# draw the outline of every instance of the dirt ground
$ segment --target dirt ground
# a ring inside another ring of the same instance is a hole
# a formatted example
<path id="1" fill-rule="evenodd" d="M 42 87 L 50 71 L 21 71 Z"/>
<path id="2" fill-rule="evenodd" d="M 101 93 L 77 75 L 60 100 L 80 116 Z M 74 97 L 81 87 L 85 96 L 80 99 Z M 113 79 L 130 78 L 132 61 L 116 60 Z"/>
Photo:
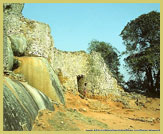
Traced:
<path id="1" fill-rule="evenodd" d="M 110 130 L 141 130 L 139 129 L 148 130 L 159 130 L 160 128 L 160 99 L 156 98 L 148 98 L 143 105 L 139 106 L 135 105 L 136 102 L 131 100 L 131 104 L 130 107 L 125 107 L 123 103 L 118 101 L 114 101 L 110 99 L 104 101 L 95 99 L 86 99 L 88 98 L 83 99 L 78 96 L 79 95 L 74 95 L 68 92 L 65 96 L 66 100 L 66 104 L 65 106 L 59 105 L 54 104 L 55 110 L 56 111 L 50 111 L 46 110 L 40 111 L 38 116 L 35 121 L 33 127 L 33 131 L 69 131 L 77 131 L 81 130 L 83 131 L 92 130 L 96 130 L 94 129 L 103 130 L 105 129 Z"/>

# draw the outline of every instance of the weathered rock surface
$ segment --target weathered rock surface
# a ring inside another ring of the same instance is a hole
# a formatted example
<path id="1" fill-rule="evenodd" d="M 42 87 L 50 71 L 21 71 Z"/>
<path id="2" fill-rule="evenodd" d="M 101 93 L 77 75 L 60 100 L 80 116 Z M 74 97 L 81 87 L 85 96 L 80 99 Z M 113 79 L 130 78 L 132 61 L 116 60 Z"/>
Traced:
<path id="1" fill-rule="evenodd" d="M 13 4 L 8 3 L 3 5 L 3 16 L 4 14 L 3 23 L 3 31 L 4 35 L 3 44 L 3 59 L 4 65 L 3 65 L 5 76 L 6 74 L 9 78 L 5 78 L 4 83 L 4 130 L 31 130 L 32 124 L 34 120 L 38 113 L 38 110 L 47 109 L 54 110 L 51 101 L 47 98 L 50 97 L 55 101 L 64 103 L 64 99 L 63 94 L 61 90 L 62 88 L 58 79 L 58 77 L 53 71 L 48 62 L 44 59 L 41 60 L 39 57 L 35 59 L 36 61 L 34 68 L 27 68 L 30 70 L 24 70 L 24 72 L 16 74 L 11 71 L 15 69 L 19 66 L 18 61 L 13 56 L 24 56 L 22 55 L 31 56 L 41 56 L 46 58 L 50 61 L 53 54 L 51 51 L 53 49 L 54 45 L 53 41 L 50 34 L 50 29 L 48 25 L 43 23 L 26 19 L 22 15 L 22 11 L 24 4 L 11 3 Z M 28 78 L 28 72 L 31 71 L 31 76 L 34 71 L 34 75 L 38 75 L 38 76 L 33 77 L 37 79 Z M 45 93 L 47 93 L 48 97 L 38 90 L 45 88 L 44 89 Z M 32 85 L 38 87 L 39 83 L 42 88 L 38 89 L 31 86 Z M 43 62 L 40 67 L 37 61 Z M 28 80 L 31 85 L 21 81 L 26 81 Z M 38 68 L 40 69 L 40 73 L 38 74 L 37 69 Z M 43 88 L 41 84 L 41 83 L 45 83 L 44 84 Z M 33 84 L 31 84 L 31 79 L 33 80 Z M 42 73 L 41 69 L 45 69 Z M 14 79 L 14 81 L 10 79 L 10 78 Z M 44 75 L 40 75 L 41 73 Z"/>
<path id="2" fill-rule="evenodd" d="M 123 91 L 118 85 L 117 81 L 112 75 L 104 61 L 102 57 L 101 58 L 101 54 L 96 52 L 92 52 L 88 60 L 89 61 L 88 66 L 88 73 L 81 84 L 81 89 L 83 89 L 84 91 L 85 87 L 87 92 L 88 92 L 88 96 L 90 93 L 91 97 L 93 95 L 98 96 L 107 96 L 111 94 L 116 96 L 120 96 L 121 92 L 123 92 Z"/>
<path id="3" fill-rule="evenodd" d="M 4 131 L 19 130 L 30 130 L 32 129 L 32 125 L 37 115 L 39 110 L 47 109 L 52 110 L 54 110 L 54 108 L 51 102 L 48 98 L 48 97 L 36 89 L 32 87 L 26 83 L 22 83 L 18 81 L 14 80 L 9 79 L 11 78 L 5 77 L 4 78 L 3 87 L 4 93 L 3 104 L 4 110 L 3 108 L 4 118 L 3 116 L 4 124 L 3 122 Z"/>
<path id="4" fill-rule="evenodd" d="M 58 73 L 59 78 L 61 82 L 68 91 L 78 92 L 78 88 L 77 77 L 80 75 L 86 75 L 87 69 L 87 63 L 88 63 L 87 59 L 89 55 L 86 53 L 82 51 L 78 52 L 67 52 L 61 51 L 56 49 L 54 52 L 54 59 L 52 65 L 53 69 Z"/>
<path id="5" fill-rule="evenodd" d="M 3 29 L 4 33 L 4 40 L 3 44 L 4 52 L 4 69 L 10 69 L 11 71 L 11 67 L 10 66 L 8 67 L 9 62 L 7 58 L 10 53 L 8 53 L 7 37 L 10 37 L 12 41 L 12 46 L 14 53 L 15 56 L 17 56 L 21 55 L 25 53 L 26 56 L 39 56 L 47 58 L 50 61 L 52 61 L 53 55 L 54 43 L 52 37 L 50 33 L 51 32 L 50 29 L 49 25 L 39 22 L 27 19 L 22 16 L 22 10 L 24 6 L 24 4 L 5 4 L 3 5 L 4 9 L 4 21 L 3 19 L 4 27 Z"/>
<path id="6" fill-rule="evenodd" d="M 99 53 L 93 52 L 92 54 L 88 54 L 84 51 L 74 52 L 65 52 L 58 50 L 54 48 L 54 42 L 50 33 L 50 29 L 49 25 L 39 22 L 27 19 L 22 16 L 22 11 L 24 4 L 4 4 L 4 29 L 4 38 L 3 47 L 4 51 L 3 56 L 4 65 L 5 75 L 13 79 L 5 78 L 4 87 L 4 130 L 31 130 L 31 125 L 33 121 L 38 113 L 38 111 L 46 108 L 53 110 L 50 102 L 48 96 L 54 104 L 65 104 L 63 89 L 66 91 L 70 91 L 76 94 L 80 94 L 84 97 L 92 97 L 99 96 L 106 97 L 111 94 L 116 96 L 120 96 L 122 91 L 119 87 L 116 80 L 112 76 L 104 61 Z M 23 57 L 15 57 L 17 56 L 25 56 Z"/>
<path id="7" fill-rule="evenodd" d="M 67 91 L 71 91 L 76 94 L 78 92 L 82 94 L 90 97 L 93 96 L 108 96 L 108 94 L 120 95 L 121 92 L 116 80 L 116 79 L 113 78 L 100 54 L 99 54 L 95 52 L 91 54 L 87 54 L 87 53 L 83 51 L 75 52 L 65 52 L 55 49 L 52 37 L 50 33 L 50 27 L 46 24 L 31 20 L 25 18 L 21 15 L 18 16 L 20 17 L 13 17 L 10 22 L 9 20 L 8 22 L 8 26 L 7 35 L 10 37 L 17 35 L 21 35 L 25 37 L 27 45 L 27 50 L 26 48 L 25 55 L 28 56 L 37 56 L 46 58 L 49 61 L 55 72 L 57 72 L 60 80 L 62 84 L 65 88 Z M 41 90 L 46 90 L 42 88 L 41 88 Z M 36 77 L 39 78 L 39 75 Z M 20 11 L 19 14 L 21 14 Z"/>
<path id="8" fill-rule="evenodd" d="M 5 44 L 4 49 L 3 62 L 4 70 L 12 70 L 13 66 L 14 59 L 13 54 L 13 52 L 11 46 L 11 42 L 9 38 L 8 37 L 4 37 L 4 42 Z"/>
<path id="9" fill-rule="evenodd" d="M 11 42 L 11 46 L 14 54 L 16 56 L 20 56 L 24 54 L 27 48 L 26 37 L 25 39 L 24 35 L 20 34 L 18 35 L 13 35 L 9 36 Z"/>
<path id="10" fill-rule="evenodd" d="M 55 71 L 58 72 L 58 75 L 61 82 L 68 91 L 72 91 L 75 93 L 79 92 L 85 96 L 85 94 L 90 97 L 95 96 L 108 96 L 108 94 L 120 95 L 122 91 L 120 87 L 118 85 L 116 79 L 113 78 L 103 59 L 99 53 L 95 52 L 91 54 L 86 54 L 88 53 L 82 51 L 76 52 L 67 52 L 61 51 L 56 49 L 54 52 L 54 60 L 52 65 Z M 86 91 L 84 94 L 84 90 Z"/>
<path id="11" fill-rule="evenodd" d="M 46 58 L 50 61 L 52 59 L 54 44 L 52 37 L 50 33 L 51 33 L 49 25 L 39 22 L 26 19 L 27 18 L 21 18 L 20 20 L 22 32 L 25 36 L 27 41 L 27 49 L 25 53 L 26 56 L 38 56 Z"/>
<path id="12" fill-rule="evenodd" d="M 56 75 L 46 59 L 41 57 L 17 57 L 17 58 L 20 62 L 20 66 L 15 70 L 14 71 L 15 73 L 19 73 L 24 75 L 25 80 L 32 86 L 38 89 L 53 100 L 59 103 L 63 103 L 64 105 L 65 101 L 64 103 L 63 89 L 61 85 L 57 75 Z"/>
<path id="13" fill-rule="evenodd" d="M 22 14 L 22 12 L 24 5 L 23 3 L 11 3 L 13 4 L 9 3 L 4 3 L 3 6 L 3 13 L 7 14 L 8 15 L 12 15 L 21 16 Z"/>
<path id="14" fill-rule="evenodd" d="M 21 13 L 24 6 L 24 4 L 20 4 L 14 3 L 12 4 L 4 4 L 3 7 L 3 17 L 4 15 L 3 20 L 3 66 L 4 70 L 11 70 L 13 66 L 13 52 L 11 48 L 11 43 L 8 38 L 8 37 L 13 30 L 13 34 L 15 33 L 14 31 L 16 30 L 20 31 L 19 19 L 22 15 L 22 13 Z"/>

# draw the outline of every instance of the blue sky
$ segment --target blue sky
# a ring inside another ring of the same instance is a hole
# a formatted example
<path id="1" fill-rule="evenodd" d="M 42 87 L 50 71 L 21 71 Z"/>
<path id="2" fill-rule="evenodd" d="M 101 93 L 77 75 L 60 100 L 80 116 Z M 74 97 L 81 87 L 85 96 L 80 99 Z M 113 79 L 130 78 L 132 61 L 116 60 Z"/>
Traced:
<path id="1" fill-rule="evenodd" d="M 101 41 L 104 41 L 109 43 L 116 48 L 121 52 L 125 50 L 122 39 L 119 35 L 127 23 L 136 18 L 142 14 L 147 13 L 154 10 L 160 12 L 160 4 L 156 3 L 131 4 L 119 3 L 90 3 L 78 3 L 80 4 L 74 3 L 51 3 L 47 4 L 43 3 L 29 4 L 30 3 L 24 5 L 23 15 L 27 18 L 35 20 L 49 24 L 51 28 L 51 32 L 54 39 L 55 47 L 61 50 L 72 51 L 87 50 L 89 42 L 94 39 Z M 123 65 L 124 64 L 123 60 L 123 56 L 120 61 L 121 65 L 120 70 L 124 75 L 126 81 L 129 77 L 129 73 L 128 75 Z"/>

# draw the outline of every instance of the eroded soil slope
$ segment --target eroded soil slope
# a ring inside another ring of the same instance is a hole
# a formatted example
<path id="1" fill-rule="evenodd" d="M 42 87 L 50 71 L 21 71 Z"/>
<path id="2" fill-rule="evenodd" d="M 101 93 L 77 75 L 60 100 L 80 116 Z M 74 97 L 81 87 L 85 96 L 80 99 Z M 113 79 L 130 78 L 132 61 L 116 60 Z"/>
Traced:
<path id="1" fill-rule="evenodd" d="M 143 129 L 147 130 L 148 129 L 152 129 L 156 130 L 160 129 L 160 99 L 156 98 L 147 98 L 142 101 L 144 102 L 138 102 L 138 100 L 133 100 L 127 101 L 131 104 L 129 105 L 127 104 L 122 101 L 117 100 L 119 99 L 111 98 L 110 99 L 103 101 L 105 100 L 93 99 L 83 99 L 76 95 L 76 96 L 70 93 L 67 93 L 65 97 L 66 97 L 66 106 L 58 105 L 54 104 L 55 108 L 55 112 L 47 111 L 49 110 L 40 111 L 38 117 L 37 117 L 33 126 L 33 131 L 38 131 L 42 130 L 47 131 L 58 131 L 67 130 L 71 131 L 78 130 L 90 130 L 99 129 L 101 130 L 106 129 L 110 130 L 117 129 L 115 130 L 126 129 L 132 129 L 136 130 Z"/>

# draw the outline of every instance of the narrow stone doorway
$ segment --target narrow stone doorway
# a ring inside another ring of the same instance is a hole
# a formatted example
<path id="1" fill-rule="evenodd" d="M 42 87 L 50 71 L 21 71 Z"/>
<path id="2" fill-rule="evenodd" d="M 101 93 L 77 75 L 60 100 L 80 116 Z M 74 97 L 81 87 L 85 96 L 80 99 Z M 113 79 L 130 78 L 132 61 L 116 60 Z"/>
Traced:
<path id="1" fill-rule="evenodd" d="M 78 75 L 77 77 L 77 81 L 78 91 L 80 94 L 85 95 L 84 91 L 85 89 L 86 83 L 85 85 L 84 75 Z"/>

